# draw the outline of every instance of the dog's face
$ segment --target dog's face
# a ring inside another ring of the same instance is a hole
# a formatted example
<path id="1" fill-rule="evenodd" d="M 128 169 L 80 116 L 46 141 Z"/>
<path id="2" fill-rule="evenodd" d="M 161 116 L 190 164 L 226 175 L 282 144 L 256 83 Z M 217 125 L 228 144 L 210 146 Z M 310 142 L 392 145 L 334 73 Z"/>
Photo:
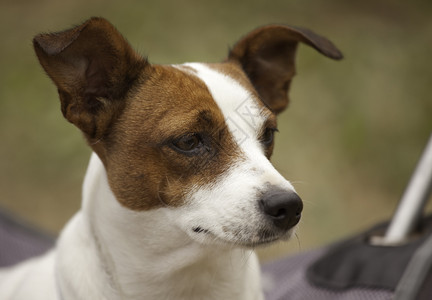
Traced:
<path id="1" fill-rule="evenodd" d="M 148 211 L 159 208 L 177 211 L 178 218 L 166 221 L 175 223 L 193 239 L 202 243 L 254 246 L 290 236 L 292 229 L 299 220 L 303 204 L 291 184 L 276 171 L 269 161 L 274 145 L 274 133 L 277 129 L 276 116 L 288 103 L 287 93 L 294 71 L 294 55 L 299 41 L 310 45 L 331 58 L 341 58 L 340 53 L 330 42 L 309 31 L 281 26 L 269 26 L 255 30 L 235 45 L 225 62 L 218 64 L 204 64 L 196 63 L 173 66 L 153 65 L 135 53 L 113 26 L 103 19 L 91 19 L 82 25 L 61 33 L 37 36 L 33 42 L 41 64 L 58 87 L 64 116 L 83 131 L 90 145 L 104 163 L 111 189 L 119 202 L 129 210 Z"/>
<path id="2" fill-rule="evenodd" d="M 109 149 L 104 160 L 111 186 L 118 200 L 131 209 L 150 209 L 163 206 L 176 209 L 178 218 L 169 222 L 175 222 L 195 239 L 202 241 L 234 243 L 248 245 L 263 243 L 289 235 L 289 229 L 297 223 L 301 210 L 301 201 L 294 196 L 293 187 L 273 167 L 269 161 L 274 142 L 273 135 L 277 127 L 275 114 L 263 104 L 243 73 L 235 66 L 227 63 L 220 65 L 190 64 L 181 66 L 155 67 L 152 71 L 154 77 L 138 87 L 115 124 L 110 135 Z M 281 204 L 280 210 L 287 210 L 286 223 L 276 227 L 274 220 L 265 213 L 260 202 L 275 191 L 286 196 L 287 204 Z M 156 98 L 159 105 L 153 106 Z"/>

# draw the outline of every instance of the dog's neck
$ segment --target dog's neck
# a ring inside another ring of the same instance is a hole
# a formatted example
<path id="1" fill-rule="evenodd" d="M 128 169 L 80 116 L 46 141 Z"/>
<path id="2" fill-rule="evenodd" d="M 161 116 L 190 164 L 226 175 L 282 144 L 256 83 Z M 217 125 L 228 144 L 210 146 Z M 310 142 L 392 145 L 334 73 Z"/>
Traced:
<path id="1" fill-rule="evenodd" d="M 59 288 L 64 299 L 73 291 L 82 291 L 86 296 L 93 295 L 97 298 L 116 299 L 255 299 L 253 295 L 259 295 L 258 265 L 254 253 L 244 250 L 201 245 L 193 241 L 170 221 L 180 210 L 167 207 L 141 212 L 132 211 L 119 204 L 109 187 L 105 170 L 99 158 L 93 154 L 85 179 L 83 193 L 83 205 L 82 209 L 63 232 L 59 242 L 60 251 L 58 261 Z M 84 254 L 79 257 L 71 257 L 71 248 L 79 249 Z M 80 266 L 90 270 L 90 274 L 81 274 Z M 63 256 L 62 248 L 68 248 L 68 256 Z M 72 283 L 81 285 L 71 288 Z M 81 296 L 74 294 L 73 299 Z M 70 275 L 76 278 L 70 280 Z"/>

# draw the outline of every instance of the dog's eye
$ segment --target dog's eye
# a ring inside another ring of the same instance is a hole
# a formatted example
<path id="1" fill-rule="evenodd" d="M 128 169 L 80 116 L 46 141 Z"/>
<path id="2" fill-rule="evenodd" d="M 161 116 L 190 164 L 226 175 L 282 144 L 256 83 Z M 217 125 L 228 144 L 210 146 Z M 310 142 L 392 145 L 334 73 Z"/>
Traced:
<path id="1" fill-rule="evenodd" d="M 202 145 L 202 141 L 199 135 L 197 134 L 188 134 L 184 136 L 183 136 L 176 140 L 172 142 L 172 144 L 177 151 L 190 154 L 198 150 Z"/>
<path id="2" fill-rule="evenodd" d="M 275 128 L 266 128 L 262 136 L 261 137 L 261 142 L 266 146 L 272 144 L 274 137 L 274 132 L 275 132 L 279 131 Z"/>

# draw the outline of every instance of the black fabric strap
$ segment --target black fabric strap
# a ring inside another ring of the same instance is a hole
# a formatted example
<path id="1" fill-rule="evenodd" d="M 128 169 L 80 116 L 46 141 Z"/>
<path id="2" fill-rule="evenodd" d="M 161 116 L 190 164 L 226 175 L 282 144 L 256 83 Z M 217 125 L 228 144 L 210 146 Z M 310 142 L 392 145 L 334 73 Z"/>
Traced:
<path id="1" fill-rule="evenodd" d="M 310 266 L 307 271 L 308 280 L 318 286 L 331 289 L 341 290 L 356 287 L 364 287 L 386 289 L 393 291 L 395 290 L 413 256 L 429 237 L 432 232 L 432 218 L 429 217 L 423 221 L 421 233 L 406 244 L 399 246 L 377 246 L 371 245 L 368 241 L 372 235 L 381 235 L 389 224 L 385 223 L 377 226 L 353 238 L 349 239 L 331 247 L 329 251 Z M 432 248 L 429 248 L 428 255 L 432 258 Z"/>

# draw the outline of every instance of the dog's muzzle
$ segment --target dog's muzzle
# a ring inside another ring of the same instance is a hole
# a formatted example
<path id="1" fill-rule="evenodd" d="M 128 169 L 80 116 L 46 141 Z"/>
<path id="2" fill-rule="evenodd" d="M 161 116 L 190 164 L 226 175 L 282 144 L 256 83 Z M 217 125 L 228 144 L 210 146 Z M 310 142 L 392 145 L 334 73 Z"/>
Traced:
<path id="1" fill-rule="evenodd" d="M 301 198 L 295 192 L 272 188 L 263 194 L 259 200 L 259 204 L 260 208 L 267 218 L 278 228 L 282 230 L 288 230 L 295 226 L 299 221 L 301 217 L 301 213 L 303 208 L 303 204 Z"/>

